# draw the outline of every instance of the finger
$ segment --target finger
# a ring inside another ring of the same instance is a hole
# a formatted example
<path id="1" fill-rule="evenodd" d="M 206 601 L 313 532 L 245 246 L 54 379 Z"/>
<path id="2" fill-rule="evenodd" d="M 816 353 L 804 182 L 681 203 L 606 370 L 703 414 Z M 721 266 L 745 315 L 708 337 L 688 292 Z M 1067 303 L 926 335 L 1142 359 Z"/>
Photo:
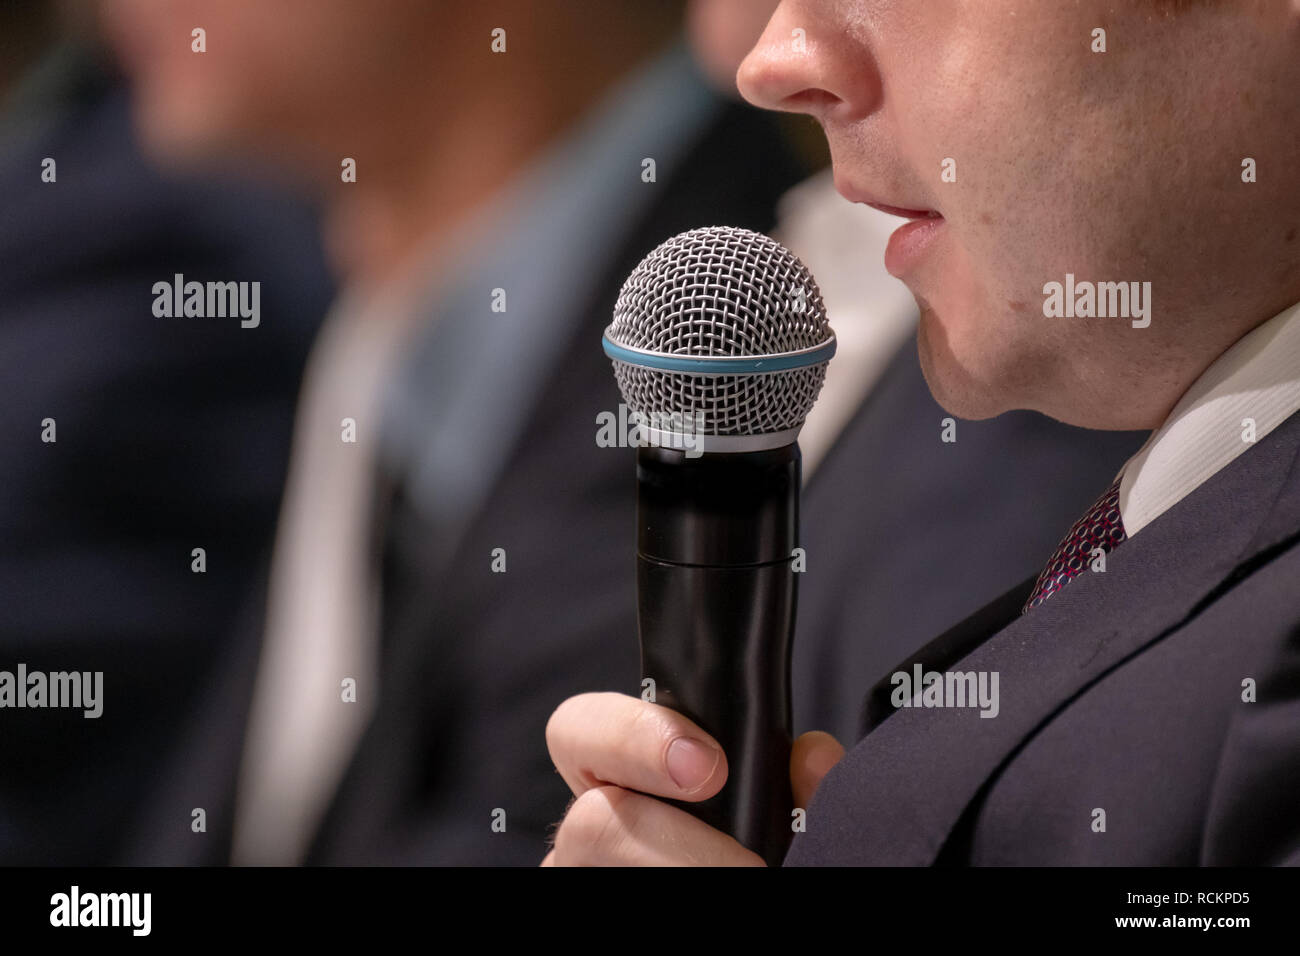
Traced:
<path id="1" fill-rule="evenodd" d="M 548 825 L 544 843 L 545 847 L 549 851 L 553 849 L 555 840 L 555 836 L 558 831 L 560 825 L 559 821 Z M 566 816 L 577 797 L 572 797 L 571 796 L 561 816 L 561 820 L 565 814 Z"/>
<path id="2" fill-rule="evenodd" d="M 733 838 L 707 825 L 683 810 L 642 794 L 612 786 L 603 786 L 586 790 L 577 800 L 561 824 L 551 856 L 553 866 L 764 866 L 763 859 L 740 844 Z"/>
<path id="3" fill-rule="evenodd" d="M 845 748 L 830 734 L 818 730 L 803 734 L 795 740 L 792 748 L 790 766 L 792 789 L 797 807 L 806 809 L 822 778 L 845 755 Z"/>
<path id="4" fill-rule="evenodd" d="M 718 793 L 727 778 L 727 760 L 718 744 L 687 718 L 665 707 L 620 694 L 590 693 L 569 698 L 558 707 L 547 723 L 546 738 L 552 761 L 574 794 L 579 797 L 592 788 L 608 784 L 659 796 L 690 801 L 704 800 Z"/>

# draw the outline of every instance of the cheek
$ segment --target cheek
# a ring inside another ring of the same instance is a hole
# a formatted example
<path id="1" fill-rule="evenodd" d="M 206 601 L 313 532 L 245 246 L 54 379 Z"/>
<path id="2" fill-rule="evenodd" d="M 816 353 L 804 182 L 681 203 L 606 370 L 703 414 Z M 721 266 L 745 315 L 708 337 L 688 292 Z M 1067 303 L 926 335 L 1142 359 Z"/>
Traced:
<path id="1" fill-rule="evenodd" d="M 953 305 L 983 315 L 991 325 L 1003 325 L 1002 315 L 1021 324 L 1028 318 L 1041 317 L 1046 282 L 1062 281 L 1068 271 L 1084 277 L 1095 267 L 1094 230 L 1086 226 L 1090 201 L 1074 188 L 1069 173 L 1044 138 L 1021 144 L 1009 132 L 1005 135 L 976 134 L 959 151 L 956 183 L 942 185 L 936 202 L 949 220 L 949 247 L 944 270 L 936 272 L 935 283 L 947 291 Z"/>
<path id="2" fill-rule="evenodd" d="M 908 146 L 914 168 L 929 182 L 935 203 L 948 219 L 968 273 L 967 292 L 974 288 L 991 303 L 1041 305 L 1042 286 L 1070 266 L 1077 272 L 1086 266 L 1079 225 L 1089 203 L 1076 184 L 1080 131 L 1073 126 L 1078 114 L 1078 91 L 1059 74 L 1080 71 L 1085 49 L 1073 41 L 1054 41 L 1049 51 L 1041 38 L 1032 43 L 1031 23 L 992 33 L 958 29 L 927 76 L 915 70 L 909 73 L 909 89 L 915 89 L 902 129 L 915 138 Z M 1051 34 L 1072 37 L 1078 32 L 1056 28 Z"/>

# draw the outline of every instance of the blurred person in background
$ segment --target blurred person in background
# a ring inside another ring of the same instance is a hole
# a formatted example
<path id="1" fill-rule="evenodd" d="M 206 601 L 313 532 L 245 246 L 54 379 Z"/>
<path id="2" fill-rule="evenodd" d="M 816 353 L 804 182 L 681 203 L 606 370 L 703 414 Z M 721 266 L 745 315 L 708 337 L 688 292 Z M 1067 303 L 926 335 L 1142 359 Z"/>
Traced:
<path id="1" fill-rule="evenodd" d="M 19 0 L 0 5 L 0 443 L 0 671 L 27 684 L 0 691 L 0 864 L 75 865 L 129 862 L 139 841 L 157 830 L 202 842 L 193 803 L 166 817 L 151 812 L 179 753 L 186 752 L 212 696 L 220 699 L 223 666 L 263 578 L 287 462 L 292 409 L 310 340 L 332 294 L 314 220 L 304 206 L 266 189 L 161 173 L 139 155 L 124 92 L 83 36 L 85 6 Z M 155 282 L 171 286 L 177 273 L 187 280 L 261 283 L 257 326 L 245 328 L 240 316 L 157 315 Z M 43 707 L 33 678 L 60 673 L 101 674 L 94 718 L 79 708 L 56 708 L 47 682 Z"/>
<path id="2" fill-rule="evenodd" d="M 151 861 L 265 863 L 538 863 L 568 795 L 544 751 L 544 726 L 555 701 L 577 691 L 639 687 L 634 580 L 634 464 L 630 449 L 598 447 L 598 414 L 617 411 L 620 398 L 599 341 L 626 273 L 659 242 L 688 228 L 719 223 L 767 229 L 780 194 L 807 174 L 770 118 L 712 92 L 680 41 L 681 5 L 653 0 L 510 0 L 489 4 L 395 0 L 370 6 L 350 0 L 224 0 L 105 0 L 100 9 L 133 83 L 140 126 L 155 153 L 184 163 L 255 154 L 324 200 L 326 241 L 346 285 L 314 349 L 301 402 L 267 608 L 265 638 L 232 665 L 243 677 L 211 713 L 212 727 L 248 727 L 242 756 L 195 738 L 165 816 L 208 806 L 208 840 L 173 834 L 142 857 Z M 192 52 L 192 31 L 205 30 L 206 53 Z"/>

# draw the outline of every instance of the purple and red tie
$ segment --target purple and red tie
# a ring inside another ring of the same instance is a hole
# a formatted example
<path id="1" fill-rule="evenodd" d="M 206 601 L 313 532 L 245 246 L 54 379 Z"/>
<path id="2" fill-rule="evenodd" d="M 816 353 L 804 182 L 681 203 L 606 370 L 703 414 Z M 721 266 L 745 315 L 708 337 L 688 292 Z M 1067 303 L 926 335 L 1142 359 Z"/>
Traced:
<path id="1" fill-rule="evenodd" d="M 1126 539 L 1119 506 L 1120 481 L 1118 478 L 1088 512 L 1073 525 L 1038 578 L 1022 613 L 1036 607 L 1090 566 L 1095 548 L 1108 553 Z"/>

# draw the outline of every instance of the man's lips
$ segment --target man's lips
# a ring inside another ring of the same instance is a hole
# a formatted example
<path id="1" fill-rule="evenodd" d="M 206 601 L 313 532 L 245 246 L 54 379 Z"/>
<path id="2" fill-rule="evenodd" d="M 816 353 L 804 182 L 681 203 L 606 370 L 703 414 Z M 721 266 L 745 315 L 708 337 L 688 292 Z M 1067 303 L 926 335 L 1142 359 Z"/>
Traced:
<path id="1" fill-rule="evenodd" d="M 940 214 L 933 210 L 920 210 L 897 207 L 865 200 L 862 204 L 878 210 L 887 214 L 909 219 L 926 219 L 943 218 Z"/>
<path id="2" fill-rule="evenodd" d="M 885 252 L 885 268 L 890 274 L 901 279 L 913 271 L 944 230 L 946 219 L 936 215 L 913 219 L 894 232 L 890 239 Z"/>
<path id="3" fill-rule="evenodd" d="M 835 181 L 835 188 L 844 198 L 853 203 L 865 205 L 887 214 L 909 219 L 942 218 L 941 214 L 934 210 L 921 207 L 903 206 L 881 202 L 877 195 L 858 188 L 844 179 L 837 177 Z"/>
<path id="4" fill-rule="evenodd" d="M 929 249 L 943 232 L 946 221 L 942 215 L 935 210 L 896 206 L 877 201 L 875 197 L 859 191 L 842 180 L 836 182 L 836 190 L 849 201 L 867 206 L 887 214 L 910 220 L 892 235 L 885 253 L 885 267 L 890 274 L 900 278 L 914 270 Z"/>

